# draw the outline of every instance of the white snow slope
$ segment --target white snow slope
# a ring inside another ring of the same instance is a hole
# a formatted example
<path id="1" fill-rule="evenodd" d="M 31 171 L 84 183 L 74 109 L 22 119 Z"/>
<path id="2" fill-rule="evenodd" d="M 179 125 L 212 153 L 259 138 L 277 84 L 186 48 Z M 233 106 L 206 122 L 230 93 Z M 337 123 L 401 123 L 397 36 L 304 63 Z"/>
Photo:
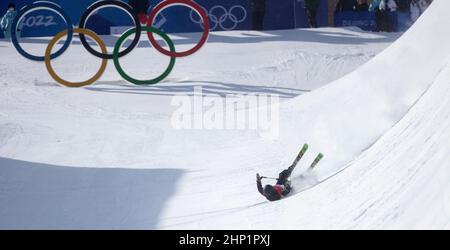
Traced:
<path id="1" fill-rule="evenodd" d="M 371 57 L 396 37 L 383 34 L 372 34 L 350 29 L 328 29 L 267 32 L 227 32 L 214 34 L 208 46 L 196 55 L 179 61 L 172 78 L 154 87 L 127 86 L 110 65 L 102 81 L 92 87 L 81 89 L 59 88 L 48 76 L 42 64 L 29 62 L 19 56 L 9 44 L 1 42 L 0 150 L 0 228 L 102 228 L 211 229 L 384 228 L 450 228 L 450 191 L 449 146 L 450 104 L 447 97 L 450 93 L 450 32 L 438 28 L 450 23 L 450 16 L 446 14 L 450 1 L 436 1 L 413 27 L 388 48 L 367 63 L 345 76 L 320 88 L 327 81 L 337 79 Z M 169 121 L 175 108 L 169 104 L 174 94 L 190 94 L 196 85 L 202 85 L 206 95 L 223 95 L 229 93 L 255 93 L 280 94 L 283 100 L 279 105 L 280 123 L 279 136 L 256 130 L 174 130 Z M 303 142 L 309 142 L 311 148 L 294 173 L 295 193 L 284 200 L 271 203 L 264 200 L 256 191 L 255 174 L 273 175 L 290 164 Z M 75 43 L 63 58 L 55 60 L 57 71 L 73 79 L 89 75 L 89 66 L 99 62 L 87 56 L 81 46 Z M 151 59 L 140 49 L 121 61 L 132 66 L 128 70 L 138 75 L 159 70 L 158 60 L 166 61 L 155 53 Z M 312 173 L 301 176 L 302 171 L 319 150 L 327 156 Z M 42 52 L 45 44 L 31 41 L 26 48 Z M 296 97 L 303 88 L 315 90 Z M 81 60 L 83 70 L 74 70 Z M 147 70 L 147 61 L 157 64 Z"/>

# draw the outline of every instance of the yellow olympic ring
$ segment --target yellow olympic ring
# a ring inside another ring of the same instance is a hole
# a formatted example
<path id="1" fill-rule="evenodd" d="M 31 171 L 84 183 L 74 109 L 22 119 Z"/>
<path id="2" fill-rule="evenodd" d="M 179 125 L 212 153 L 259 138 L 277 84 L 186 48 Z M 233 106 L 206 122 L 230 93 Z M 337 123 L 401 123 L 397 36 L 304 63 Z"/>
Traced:
<path id="1" fill-rule="evenodd" d="M 56 35 L 49 43 L 45 52 L 45 64 L 48 71 L 51 77 L 56 81 L 62 85 L 68 87 L 81 87 L 93 84 L 95 82 L 102 76 L 106 68 L 107 64 L 107 59 L 102 59 L 102 62 L 98 72 L 94 76 L 87 80 L 82 82 L 70 82 L 63 79 L 56 74 L 52 67 L 51 62 L 51 52 L 54 46 L 63 36 L 67 35 L 68 30 L 64 30 Z M 88 29 L 74 28 L 73 32 L 83 34 L 92 38 L 100 47 L 103 54 L 107 54 L 107 49 L 105 44 L 98 35 Z"/>

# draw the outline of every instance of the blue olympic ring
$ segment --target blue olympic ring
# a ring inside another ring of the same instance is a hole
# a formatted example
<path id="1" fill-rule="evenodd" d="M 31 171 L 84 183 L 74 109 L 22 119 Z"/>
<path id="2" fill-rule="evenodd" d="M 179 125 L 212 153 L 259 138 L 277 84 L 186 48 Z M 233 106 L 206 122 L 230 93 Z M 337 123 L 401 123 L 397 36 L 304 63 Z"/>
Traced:
<path id="1" fill-rule="evenodd" d="M 12 24 L 11 35 L 12 42 L 14 46 L 21 55 L 31 60 L 36 61 L 45 61 L 45 56 L 36 56 L 29 53 L 24 50 L 21 46 L 18 40 L 16 31 L 20 20 L 27 14 L 33 11 L 43 9 L 49 10 L 54 12 L 60 16 L 64 19 L 67 25 L 67 38 L 62 47 L 57 51 L 53 54 L 51 54 L 51 59 L 58 57 L 66 51 L 70 45 L 73 37 L 73 25 L 71 20 L 67 13 L 58 5 L 54 3 L 45 1 L 39 1 L 31 4 L 22 8 L 19 13 L 14 19 Z"/>

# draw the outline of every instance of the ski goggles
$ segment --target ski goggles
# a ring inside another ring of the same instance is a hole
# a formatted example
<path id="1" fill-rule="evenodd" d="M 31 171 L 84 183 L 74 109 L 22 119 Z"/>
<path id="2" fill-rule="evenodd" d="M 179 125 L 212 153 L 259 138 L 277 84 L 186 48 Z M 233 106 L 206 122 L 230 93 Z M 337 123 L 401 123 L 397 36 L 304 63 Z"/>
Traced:
<path id="1" fill-rule="evenodd" d="M 165 79 L 169 75 L 173 69 L 175 64 L 176 58 L 189 56 L 195 53 L 204 46 L 208 39 L 209 35 L 209 21 L 206 11 L 198 4 L 191 0 L 165 0 L 156 5 L 148 16 L 146 26 L 142 26 L 139 17 L 135 15 L 131 6 L 124 2 L 117 0 L 101 0 L 94 3 L 86 9 L 81 18 L 78 28 L 73 28 L 73 24 L 67 13 L 58 5 L 52 2 L 44 1 L 35 2 L 30 5 L 23 7 L 13 21 L 11 35 L 11 41 L 18 52 L 27 59 L 35 61 L 43 61 L 51 77 L 60 84 L 67 87 L 80 87 L 94 84 L 103 74 L 106 68 L 107 60 L 113 60 L 116 69 L 123 79 L 135 85 L 150 85 L 158 83 Z M 204 30 L 198 43 L 190 49 L 185 51 L 177 52 L 173 42 L 167 34 L 158 29 L 153 27 L 156 18 L 163 10 L 174 6 L 184 6 L 190 8 L 198 14 L 203 21 Z M 39 56 L 33 55 L 24 50 L 20 44 L 17 37 L 17 28 L 22 19 L 28 14 L 38 10 L 48 10 L 53 12 L 60 16 L 66 23 L 67 29 L 60 32 L 53 37 L 46 48 L 44 56 Z M 101 59 L 101 65 L 96 74 L 87 80 L 80 82 L 73 82 L 67 81 L 58 76 L 52 67 L 51 60 L 61 56 L 68 48 L 72 41 L 74 33 L 78 33 L 82 46 L 91 54 Z M 153 47 L 158 51 L 163 54 L 170 57 L 170 61 L 165 71 L 160 75 L 152 79 L 146 80 L 139 80 L 128 75 L 120 65 L 119 58 L 129 54 L 139 43 L 142 31 L 147 32 L 148 38 Z M 135 26 L 122 34 L 117 41 L 115 45 L 112 53 L 108 53 L 104 41 L 94 32 L 86 28 L 86 24 L 89 18 L 99 10 L 108 7 L 114 7 L 122 10 L 132 18 Z M 52 52 L 54 45 L 65 36 L 66 39 L 62 46 L 56 52 Z M 100 47 L 100 51 L 95 50 L 86 40 L 86 36 L 90 37 Z M 154 34 L 161 36 L 169 49 L 162 47 L 155 39 Z M 134 34 L 133 40 L 124 50 L 120 51 L 125 41 Z"/>

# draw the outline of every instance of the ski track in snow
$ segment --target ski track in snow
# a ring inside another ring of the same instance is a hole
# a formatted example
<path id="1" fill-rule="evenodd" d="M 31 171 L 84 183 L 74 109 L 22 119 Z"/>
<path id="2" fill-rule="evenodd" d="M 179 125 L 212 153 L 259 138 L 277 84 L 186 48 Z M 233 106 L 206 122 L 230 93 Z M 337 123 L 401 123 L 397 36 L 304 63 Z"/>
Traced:
<path id="1" fill-rule="evenodd" d="M 207 46 L 196 55 L 178 60 L 172 75 L 162 83 L 155 86 L 132 86 L 122 81 L 110 62 L 104 76 L 96 85 L 82 89 L 61 88 L 49 77 L 43 64 L 30 62 L 20 57 L 9 43 L 2 41 L 1 53 L 6 63 L 0 65 L 2 90 L 0 98 L 0 228 L 110 228 L 211 229 L 386 228 L 448 228 L 450 215 L 450 170 L 447 166 L 450 117 L 449 52 L 450 35 L 446 32 L 429 29 L 450 22 L 444 12 L 450 5 L 447 1 L 436 1 L 412 29 L 381 53 L 383 49 L 398 38 L 399 34 L 368 33 L 352 28 L 256 32 L 240 31 L 214 33 Z M 205 96 L 214 95 L 263 93 L 280 95 L 280 137 L 264 138 L 258 130 L 175 130 L 171 128 L 170 117 L 175 108 L 170 105 L 171 97 L 177 94 L 191 95 L 195 86 L 202 86 Z M 273 177 L 289 164 L 304 141 L 311 146 L 293 175 L 294 192 L 284 200 L 272 203 L 265 201 L 257 192 L 254 178 L 256 171 Z M 79 44 L 73 44 L 67 52 L 78 57 L 63 56 L 54 61 L 56 70 L 72 80 L 87 78 L 99 62 L 87 55 Z M 133 75 L 158 74 L 168 60 L 143 44 L 121 61 Z M 312 173 L 304 173 L 305 168 L 319 151 L 325 152 L 325 158 Z M 32 51 L 44 50 L 44 44 L 28 42 L 25 46 Z M 197 34 L 180 34 L 176 36 L 188 41 Z M 189 41 L 176 48 L 183 50 Z"/>

